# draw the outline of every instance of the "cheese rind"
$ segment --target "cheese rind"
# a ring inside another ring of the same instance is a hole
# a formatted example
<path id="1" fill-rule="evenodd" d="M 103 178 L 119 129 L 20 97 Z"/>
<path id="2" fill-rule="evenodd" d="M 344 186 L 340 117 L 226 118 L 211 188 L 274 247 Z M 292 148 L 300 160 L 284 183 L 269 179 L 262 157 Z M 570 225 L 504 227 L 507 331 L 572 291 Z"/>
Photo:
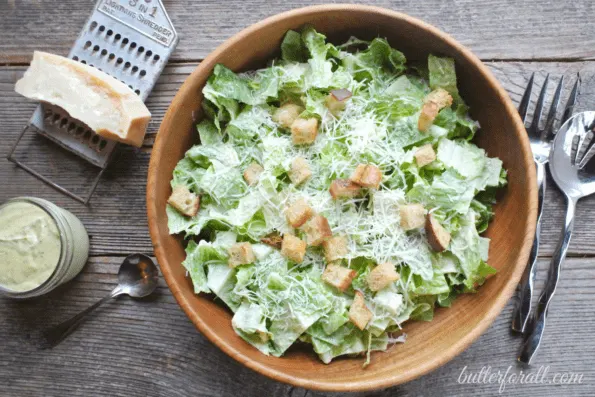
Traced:
<path id="1" fill-rule="evenodd" d="M 33 61 L 23 77 L 16 83 L 15 91 L 28 98 L 52 104 L 61 107 L 72 117 L 85 123 L 98 134 L 104 137 L 140 147 L 142 144 L 151 115 L 149 111 L 139 96 L 123 83 L 95 68 L 57 55 L 36 51 L 33 57 Z"/>

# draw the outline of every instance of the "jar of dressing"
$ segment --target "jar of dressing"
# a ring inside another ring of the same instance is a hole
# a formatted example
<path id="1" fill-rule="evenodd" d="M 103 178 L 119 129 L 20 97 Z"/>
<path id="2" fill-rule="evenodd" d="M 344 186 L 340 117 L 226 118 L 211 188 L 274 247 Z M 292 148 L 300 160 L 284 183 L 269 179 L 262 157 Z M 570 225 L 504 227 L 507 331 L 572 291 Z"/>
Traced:
<path id="1" fill-rule="evenodd" d="M 71 213 L 46 200 L 30 197 L 21 197 L 10 200 L 0 206 L 0 295 L 16 298 L 28 298 L 43 295 L 75 277 L 83 268 L 88 259 L 89 247 L 89 238 L 81 221 Z"/>

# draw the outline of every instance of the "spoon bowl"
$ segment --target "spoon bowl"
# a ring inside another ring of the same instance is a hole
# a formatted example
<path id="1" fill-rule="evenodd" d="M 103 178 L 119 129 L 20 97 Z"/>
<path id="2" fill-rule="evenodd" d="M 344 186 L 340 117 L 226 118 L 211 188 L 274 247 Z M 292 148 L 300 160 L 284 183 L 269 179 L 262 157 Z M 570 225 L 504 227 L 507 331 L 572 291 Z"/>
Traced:
<path id="1" fill-rule="evenodd" d="M 595 125 L 595 110 L 576 114 L 567 121 L 560 129 L 556 135 L 550 157 L 550 168 L 553 179 L 564 193 L 574 198 L 578 199 L 595 193 L 595 174 L 587 172 L 587 166 L 595 151 L 593 136 L 593 129 Z"/>
<path id="2" fill-rule="evenodd" d="M 118 286 L 122 289 L 122 293 L 127 294 L 134 298 L 142 298 L 151 294 L 156 289 L 158 280 L 158 270 L 151 258 L 146 255 L 140 254 L 133 254 L 126 257 L 121 265 L 118 274 Z"/>

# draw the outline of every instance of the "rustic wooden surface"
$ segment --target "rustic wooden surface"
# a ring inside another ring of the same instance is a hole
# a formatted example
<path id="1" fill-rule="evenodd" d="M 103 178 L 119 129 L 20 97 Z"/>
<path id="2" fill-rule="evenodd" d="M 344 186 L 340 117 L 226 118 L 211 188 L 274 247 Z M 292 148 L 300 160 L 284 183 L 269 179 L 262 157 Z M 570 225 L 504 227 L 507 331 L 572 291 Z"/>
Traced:
<path id="1" fill-rule="evenodd" d="M 115 283 L 118 264 L 126 254 L 136 252 L 153 253 L 146 223 L 144 188 L 151 147 L 161 119 L 177 88 L 200 60 L 226 38 L 251 23 L 278 12 L 317 2 L 292 0 L 281 3 L 258 0 L 201 1 L 197 2 L 163 1 L 182 38 L 173 60 L 161 77 L 147 104 L 154 115 L 144 147 L 138 150 L 128 149 L 121 152 L 106 174 L 89 208 L 62 196 L 4 159 L 9 148 L 36 106 L 13 93 L 14 83 L 21 76 L 34 48 L 65 54 L 93 6 L 93 1 L 6 0 L 0 3 L 0 33 L 4 38 L 0 46 L 0 203 L 15 196 L 33 195 L 53 201 L 78 215 L 90 232 L 92 257 L 84 272 L 72 282 L 42 299 L 24 302 L 0 300 L 0 396 L 285 396 L 292 397 L 334 395 L 307 391 L 272 381 L 238 365 L 199 334 L 181 311 L 162 280 L 155 296 L 142 302 L 123 298 L 108 305 L 59 347 L 50 351 L 39 351 L 36 344 L 41 328 L 68 318 L 108 293 Z M 530 74 L 535 71 L 540 83 L 548 72 L 553 77 L 568 76 L 567 89 L 578 71 L 583 81 L 577 110 L 595 109 L 595 25 L 589 22 L 595 11 L 595 4 L 587 0 L 570 2 L 541 0 L 523 3 L 512 0 L 459 0 L 447 1 L 379 0 L 366 3 L 384 6 L 418 16 L 451 34 L 483 58 L 515 102 L 519 101 Z M 551 310 L 545 340 L 533 370 L 550 365 L 550 372 L 583 373 L 581 385 L 526 384 L 506 385 L 505 393 L 523 396 L 559 395 L 590 396 L 595 395 L 595 342 L 591 333 L 595 324 L 591 302 L 595 297 L 595 229 L 595 197 L 580 202 L 575 232 L 558 292 Z M 459 384 L 457 380 L 464 367 L 473 372 L 489 365 L 493 371 L 527 371 L 514 362 L 520 339 L 510 333 L 511 302 L 488 331 L 464 353 L 440 369 L 406 385 L 359 396 L 496 395 L 500 384 Z M 559 191 L 550 183 L 546 201 L 538 288 L 542 285 L 548 262 L 556 244 L 564 209 Z M 43 161 L 32 154 L 31 162 L 43 168 Z M 79 179 L 66 177 L 66 183 L 77 184 Z"/>

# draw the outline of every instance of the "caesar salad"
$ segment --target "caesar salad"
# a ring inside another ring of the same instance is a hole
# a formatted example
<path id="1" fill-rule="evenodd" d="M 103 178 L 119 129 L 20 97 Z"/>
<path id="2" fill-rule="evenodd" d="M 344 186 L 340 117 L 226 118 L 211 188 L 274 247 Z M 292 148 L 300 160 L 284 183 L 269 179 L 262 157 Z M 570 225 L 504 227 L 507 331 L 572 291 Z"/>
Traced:
<path id="1" fill-rule="evenodd" d="M 487 157 L 486 152 L 471 142 L 479 127 L 459 93 L 454 59 L 431 55 L 422 62 L 410 62 L 383 38 L 366 41 L 355 38 L 336 46 L 310 26 L 299 32 L 289 30 L 282 41 L 280 56 L 263 69 L 237 74 L 222 65 L 217 65 L 203 90 L 204 119 L 196 126 L 201 143 L 191 148 L 174 170 L 167 210 L 170 234 L 183 233 L 188 240 L 184 265 L 197 293 L 212 293 L 234 313 L 230 324 L 239 336 L 266 355 L 281 356 L 296 343 L 309 343 L 324 363 L 343 355 L 364 355 L 368 364 L 371 351 L 383 351 L 396 342 L 404 342 L 403 323 L 409 320 L 431 320 L 436 307 L 448 307 L 459 294 L 475 291 L 495 270 L 488 265 L 489 239 L 481 236 L 491 219 L 497 190 L 506 184 L 506 173 L 499 159 Z"/>

